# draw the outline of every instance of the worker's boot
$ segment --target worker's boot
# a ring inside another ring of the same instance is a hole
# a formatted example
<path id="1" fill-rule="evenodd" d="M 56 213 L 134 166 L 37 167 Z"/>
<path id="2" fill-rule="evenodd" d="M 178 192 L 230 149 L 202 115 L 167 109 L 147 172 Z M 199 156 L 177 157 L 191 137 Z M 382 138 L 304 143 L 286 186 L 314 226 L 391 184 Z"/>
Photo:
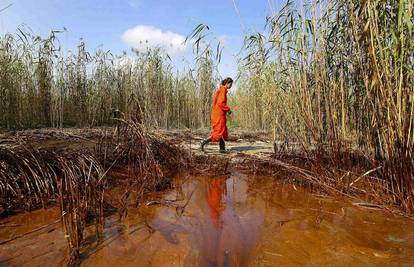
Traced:
<path id="1" fill-rule="evenodd" d="M 222 137 L 219 141 L 219 148 L 220 148 L 219 152 L 222 153 L 226 153 L 225 144 L 225 142 L 223 138 Z"/>
<path id="2" fill-rule="evenodd" d="M 210 136 L 209 138 L 202 140 L 201 144 L 200 145 L 200 149 L 202 152 L 206 152 L 204 150 L 204 146 L 210 142 L 212 141 Z"/>

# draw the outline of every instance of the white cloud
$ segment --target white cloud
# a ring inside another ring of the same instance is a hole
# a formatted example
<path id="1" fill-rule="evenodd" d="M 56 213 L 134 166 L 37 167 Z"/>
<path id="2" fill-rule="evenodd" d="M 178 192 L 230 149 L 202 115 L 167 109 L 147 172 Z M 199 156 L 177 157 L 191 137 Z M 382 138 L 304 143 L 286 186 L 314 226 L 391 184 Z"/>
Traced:
<path id="1" fill-rule="evenodd" d="M 166 50 L 167 53 L 174 54 L 185 51 L 185 37 L 179 34 L 172 32 L 159 29 L 152 26 L 139 25 L 135 27 L 127 30 L 121 37 L 124 43 L 133 48 L 140 49 L 138 50 L 144 49 L 147 47 L 160 47 Z"/>

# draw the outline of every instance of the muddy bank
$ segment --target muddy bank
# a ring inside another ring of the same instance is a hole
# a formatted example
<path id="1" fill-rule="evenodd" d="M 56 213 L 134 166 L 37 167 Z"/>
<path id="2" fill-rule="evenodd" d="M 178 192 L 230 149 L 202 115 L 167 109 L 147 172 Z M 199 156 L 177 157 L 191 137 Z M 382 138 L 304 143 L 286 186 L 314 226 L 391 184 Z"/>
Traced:
<path id="1" fill-rule="evenodd" d="M 88 226 L 92 227 L 96 239 L 100 239 L 104 228 L 104 218 L 111 212 L 117 212 L 122 220 L 127 214 L 129 203 L 139 204 L 147 193 L 167 189 L 173 173 L 176 173 L 181 165 L 185 165 L 185 153 L 165 139 L 158 138 L 155 133 L 150 133 L 143 125 L 127 121 L 123 121 L 122 127 L 116 128 L 117 132 L 112 134 L 101 130 L 99 134 L 93 133 L 92 137 L 85 137 L 86 131 L 82 137 L 65 131 L 57 134 L 53 131 L 27 131 L 20 133 L 12 133 L 0 143 L 0 217 L 9 217 L 16 213 L 57 206 L 61 212 L 59 218 L 68 247 L 68 265 L 75 266 L 80 263 Z M 125 169 L 126 173 L 125 179 L 111 179 L 109 173 L 121 168 Z M 117 193 L 115 197 L 106 193 L 115 189 Z M 12 242 L 16 237 L 12 237 L 2 243 Z M 62 140 L 74 140 L 65 144 Z"/>
<path id="2" fill-rule="evenodd" d="M 126 260 L 140 266 L 161 266 L 173 262 L 180 266 L 233 265 L 237 266 L 315 264 L 332 265 L 336 255 L 351 265 L 374 265 L 396 261 L 404 265 L 412 262 L 412 251 L 405 248 L 412 245 L 411 221 L 384 212 L 388 210 L 395 214 L 410 215 L 377 195 L 381 190 L 381 181 L 359 166 L 340 170 L 333 160 L 316 155 L 311 157 L 298 153 L 295 147 L 282 151 L 263 134 L 235 135 L 227 144 L 228 153 L 219 155 L 217 144 L 208 145 L 204 154 L 199 151 L 199 141 L 205 136 L 206 132 L 150 130 L 126 121 L 126 126 L 119 129 L 108 128 L 85 130 L 38 130 L 4 134 L 0 144 L 2 204 L 5 218 L 0 221 L 0 244 L 4 251 L 1 262 L 12 265 L 51 262 L 55 265 L 105 265 L 109 262 L 117 263 Z M 401 232 L 384 227 L 388 223 L 392 225 L 408 225 Z M 290 251 L 301 250 L 303 261 L 294 261 L 293 257 L 299 255 Z M 144 255 L 148 262 L 134 262 L 137 254 Z M 271 204 L 285 201 L 284 194 L 293 198 L 280 206 Z M 366 225 L 377 225 L 366 237 Z M 352 166 L 354 154 L 345 154 L 346 158 Z M 344 234 L 339 243 L 332 241 L 339 233 Z M 290 229 L 288 233 L 279 236 L 280 229 Z M 45 238 L 39 248 L 34 240 Z M 25 210 L 36 210 L 30 213 L 19 213 Z M 26 253 L 14 254 L 20 248 Z M 22 221 L 31 221 L 22 228 Z M 310 237 L 302 236 L 308 229 Z M 271 227 L 267 228 L 267 221 L 272 221 Z M 238 192 L 229 195 L 230 189 Z M 270 200 L 275 196 L 283 199 Z M 287 243 L 280 247 L 279 241 Z M 37 210 L 40 206 L 48 209 Z M 365 230 L 356 231 L 354 227 Z M 367 220 L 358 220 L 361 216 Z"/>
<path id="3" fill-rule="evenodd" d="M 156 144 L 150 149 L 158 152 L 156 157 L 162 157 L 161 162 L 167 165 L 175 165 L 169 169 L 177 170 L 178 166 L 168 159 L 172 158 L 176 162 L 176 153 L 184 153 L 183 169 L 190 169 L 195 173 L 225 173 L 230 166 L 257 174 L 265 174 L 280 179 L 317 189 L 321 193 L 338 196 L 344 195 L 367 204 L 376 206 L 404 216 L 413 217 L 414 208 L 413 203 L 406 203 L 390 192 L 390 184 L 378 177 L 381 167 L 359 152 L 345 149 L 343 153 L 332 157 L 326 152 L 316 150 L 303 152 L 299 144 L 292 143 L 288 144 L 271 141 L 272 137 L 268 133 L 256 132 L 232 132 L 230 139 L 226 144 L 228 153 L 224 155 L 218 153 L 218 144 L 210 144 L 206 146 L 206 153 L 202 153 L 199 149 L 199 142 L 209 134 L 208 129 L 194 130 L 168 130 L 147 130 Z M 42 151 L 73 151 L 90 152 L 108 162 L 105 167 L 109 166 L 116 158 L 113 152 L 117 145 L 121 143 L 122 137 L 125 133 L 123 128 L 103 127 L 88 129 L 53 129 L 31 130 L 0 133 L 0 146 L 16 146 L 22 142 Z M 125 156 L 123 164 L 127 164 Z"/>
<path id="4" fill-rule="evenodd" d="M 172 181 L 173 189 L 160 193 L 148 195 L 146 201 L 138 207 L 130 206 L 128 215 L 121 221 L 117 215 L 106 216 L 102 241 L 98 242 L 94 237 L 92 228 L 87 228 L 81 266 L 279 266 L 330 266 L 339 264 L 350 266 L 411 266 L 414 262 L 414 221 L 392 216 L 380 210 L 368 210 L 354 205 L 345 199 L 336 199 L 311 193 L 303 188 L 281 183 L 267 176 L 255 176 L 231 170 L 229 175 L 211 176 L 192 176 L 181 172 Z M 2 245 L 0 260 L 2 264 L 14 266 L 64 265 L 66 246 L 60 224 L 52 224 L 59 216 L 55 208 L 17 215 L 1 221 L 0 236 L 2 240 L 36 229 L 43 224 L 47 227 Z"/>
<path id="5" fill-rule="evenodd" d="M 209 144 L 205 149 L 207 153 L 202 153 L 199 149 L 199 143 L 203 136 L 195 133 L 192 139 L 183 141 L 178 144 L 186 148 L 192 153 L 194 165 L 204 171 L 209 170 L 213 173 L 223 173 L 230 167 L 256 174 L 268 175 L 275 179 L 294 184 L 307 187 L 311 191 L 326 195 L 340 197 L 344 196 L 365 206 L 380 208 L 399 215 L 414 219 L 414 202 L 411 197 L 394 193 L 393 186 L 386 178 L 386 174 L 382 171 L 385 167 L 365 154 L 346 145 L 337 151 L 331 151 L 320 148 L 314 147 L 309 150 L 304 150 L 299 143 L 287 143 L 270 141 L 270 136 L 261 140 L 262 135 L 258 133 L 258 138 L 245 140 L 236 135 L 233 140 L 226 143 L 228 154 L 219 154 L 218 144 Z"/>

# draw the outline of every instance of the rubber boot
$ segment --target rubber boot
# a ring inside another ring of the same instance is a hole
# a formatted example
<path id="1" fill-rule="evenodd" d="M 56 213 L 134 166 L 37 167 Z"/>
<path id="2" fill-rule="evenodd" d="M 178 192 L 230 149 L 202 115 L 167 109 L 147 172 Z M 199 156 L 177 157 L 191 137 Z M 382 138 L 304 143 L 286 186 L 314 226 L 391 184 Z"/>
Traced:
<path id="1" fill-rule="evenodd" d="M 209 138 L 202 140 L 201 144 L 200 145 L 200 149 L 202 152 L 206 152 L 204 150 L 204 146 L 210 142 L 212 141 L 210 136 Z"/>
<path id="2" fill-rule="evenodd" d="M 219 148 L 220 148 L 219 152 L 222 153 L 226 153 L 225 144 L 225 142 L 223 138 L 222 137 L 219 141 Z"/>

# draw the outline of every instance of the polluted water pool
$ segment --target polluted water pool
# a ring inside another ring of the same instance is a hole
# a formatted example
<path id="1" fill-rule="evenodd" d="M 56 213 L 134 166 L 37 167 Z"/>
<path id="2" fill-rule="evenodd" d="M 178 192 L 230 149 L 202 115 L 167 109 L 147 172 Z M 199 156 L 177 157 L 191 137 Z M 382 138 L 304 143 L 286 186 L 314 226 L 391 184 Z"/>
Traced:
<path id="1" fill-rule="evenodd" d="M 380 210 L 361 208 L 344 199 L 337 199 L 311 193 L 307 190 L 290 184 L 284 184 L 269 177 L 252 176 L 236 172 L 230 175 L 212 177 L 179 175 L 173 181 L 173 190 L 151 196 L 154 200 L 138 208 L 130 208 L 127 217 L 121 221 L 115 214 L 106 218 L 104 236 L 100 242 L 86 237 L 81 266 L 87 266 L 414 266 L 414 222 Z M 58 218 L 58 208 L 14 215 L 1 221 L 0 241 L 15 239 L 0 246 L 0 266 L 46 266 L 65 265 L 66 245 Z M 93 230 L 88 229 L 86 236 L 93 236 Z M 35 229 L 42 229 L 31 233 Z"/>

